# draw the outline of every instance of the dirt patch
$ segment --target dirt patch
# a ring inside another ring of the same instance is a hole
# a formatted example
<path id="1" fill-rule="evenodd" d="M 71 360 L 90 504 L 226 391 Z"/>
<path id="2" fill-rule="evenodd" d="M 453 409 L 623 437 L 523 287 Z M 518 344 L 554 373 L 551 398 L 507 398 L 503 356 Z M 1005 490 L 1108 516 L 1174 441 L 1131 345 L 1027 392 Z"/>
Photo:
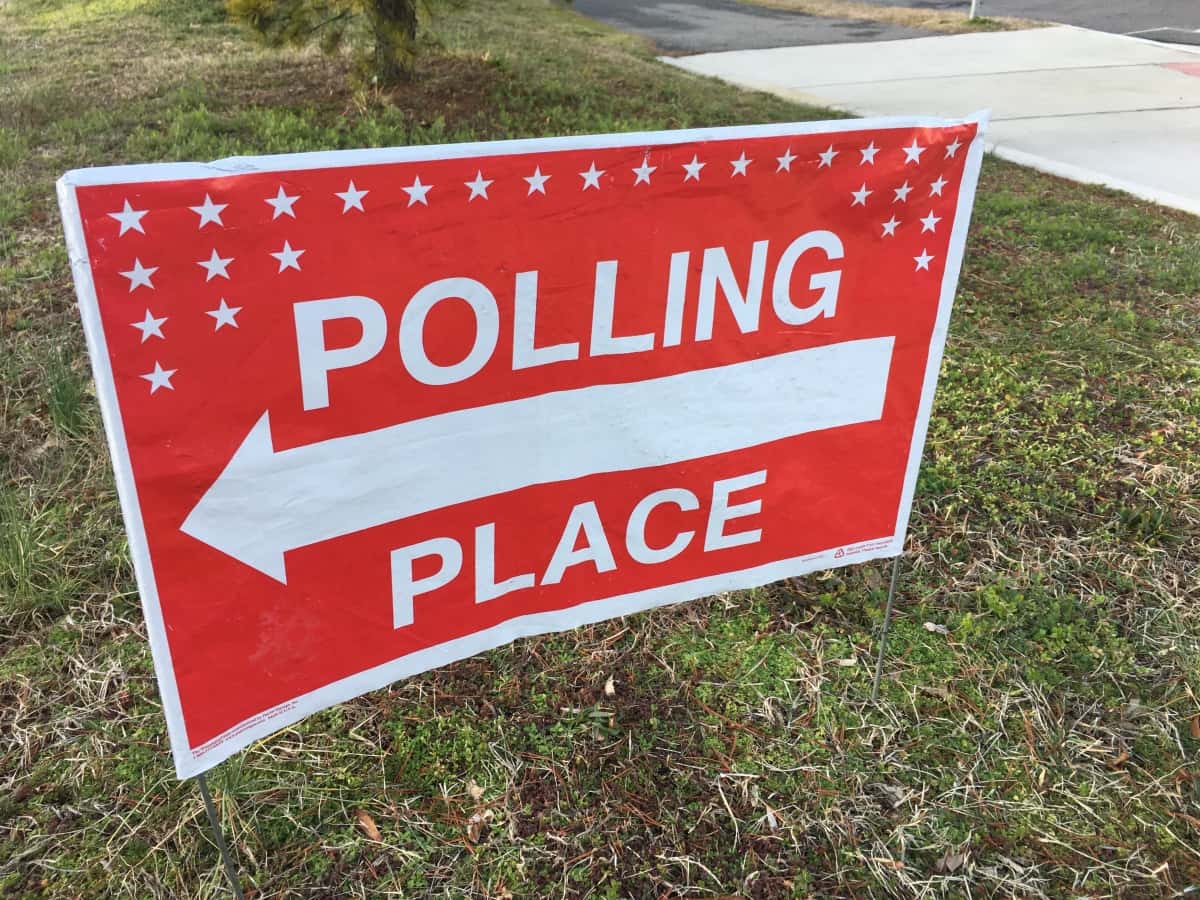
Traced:
<path id="1" fill-rule="evenodd" d="M 487 117 L 496 107 L 492 97 L 504 78 L 500 69 L 490 58 L 458 56 L 426 56 L 419 60 L 416 77 L 412 83 L 392 88 L 384 95 L 388 103 L 409 113 L 417 120 L 427 125 L 435 116 L 445 119 L 448 123 L 471 123 Z"/>

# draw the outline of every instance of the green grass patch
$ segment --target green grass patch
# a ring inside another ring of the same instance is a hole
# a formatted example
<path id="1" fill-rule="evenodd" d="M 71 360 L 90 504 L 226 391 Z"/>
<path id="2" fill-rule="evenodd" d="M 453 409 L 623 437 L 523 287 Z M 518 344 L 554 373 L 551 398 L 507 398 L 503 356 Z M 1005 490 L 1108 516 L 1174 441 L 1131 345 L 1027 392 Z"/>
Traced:
<path id="1" fill-rule="evenodd" d="M 259 896 L 697 897 L 920 896 L 1185 896 L 1200 883 L 1200 351 L 1200 222 L 1111 192 L 1076 185 L 987 159 L 914 511 L 880 704 L 869 703 L 873 642 L 886 589 L 886 566 L 856 567 L 515 644 L 361 697 L 258 744 L 217 770 L 211 779 L 236 856 Z M 0 8 L 0 779 L 0 894 L 25 897 L 220 897 L 222 876 L 194 786 L 175 782 L 57 219 L 53 182 L 66 168 L 107 163 L 817 118 L 829 114 L 690 76 L 656 63 L 646 45 L 542 0 L 471 1 L 438 17 L 415 84 L 385 95 L 347 88 L 347 62 L 308 51 L 265 52 L 222 19 L 220 3 L 176 0 L 11 0 Z M 377 823 L 383 843 L 364 837 L 360 811 Z"/>

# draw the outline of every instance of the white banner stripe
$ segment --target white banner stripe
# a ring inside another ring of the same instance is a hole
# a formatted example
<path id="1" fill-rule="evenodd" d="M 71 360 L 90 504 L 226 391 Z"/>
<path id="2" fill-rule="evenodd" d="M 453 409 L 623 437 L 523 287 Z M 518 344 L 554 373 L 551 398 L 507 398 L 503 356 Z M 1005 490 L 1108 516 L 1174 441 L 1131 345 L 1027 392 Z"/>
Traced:
<path id="1" fill-rule="evenodd" d="M 182 531 L 278 580 L 286 582 L 285 552 L 429 511 L 538 484 L 565 481 L 595 474 L 660 466 L 738 450 L 805 433 L 876 420 L 881 418 L 894 342 L 893 336 L 851 341 L 632 383 L 591 386 L 447 413 L 386 428 L 275 452 L 267 413 L 257 422 L 226 468 L 182 524 Z"/>

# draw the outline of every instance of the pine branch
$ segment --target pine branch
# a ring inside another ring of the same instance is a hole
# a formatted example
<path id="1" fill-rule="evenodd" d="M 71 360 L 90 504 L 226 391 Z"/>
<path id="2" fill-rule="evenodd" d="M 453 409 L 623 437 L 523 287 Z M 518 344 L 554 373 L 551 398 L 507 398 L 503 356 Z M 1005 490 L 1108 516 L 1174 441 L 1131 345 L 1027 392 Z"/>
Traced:
<path id="1" fill-rule="evenodd" d="M 300 34 L 306 36 L 311 35 L 341 20 L 349 18 L 359 14 L 354 12 L 350 9 L 346 9 L 331 17 L 310 27 Z"/>

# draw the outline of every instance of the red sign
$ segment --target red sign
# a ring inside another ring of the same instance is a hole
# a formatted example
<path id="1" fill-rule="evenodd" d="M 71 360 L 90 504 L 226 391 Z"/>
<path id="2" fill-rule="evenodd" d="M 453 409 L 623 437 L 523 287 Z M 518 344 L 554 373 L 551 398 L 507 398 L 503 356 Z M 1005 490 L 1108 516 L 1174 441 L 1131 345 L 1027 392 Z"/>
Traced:
<path id="1" fill-rule="evenodd" d="M 981 116 L 964 121 L 884 119 L 315 154 L 74 171 L 60 182 L 60 196 L 84 322 L 179 775 L 193 775 L 304 715 L 398 679 L 515 639 L 901 551 L 982 152 Z"/>

